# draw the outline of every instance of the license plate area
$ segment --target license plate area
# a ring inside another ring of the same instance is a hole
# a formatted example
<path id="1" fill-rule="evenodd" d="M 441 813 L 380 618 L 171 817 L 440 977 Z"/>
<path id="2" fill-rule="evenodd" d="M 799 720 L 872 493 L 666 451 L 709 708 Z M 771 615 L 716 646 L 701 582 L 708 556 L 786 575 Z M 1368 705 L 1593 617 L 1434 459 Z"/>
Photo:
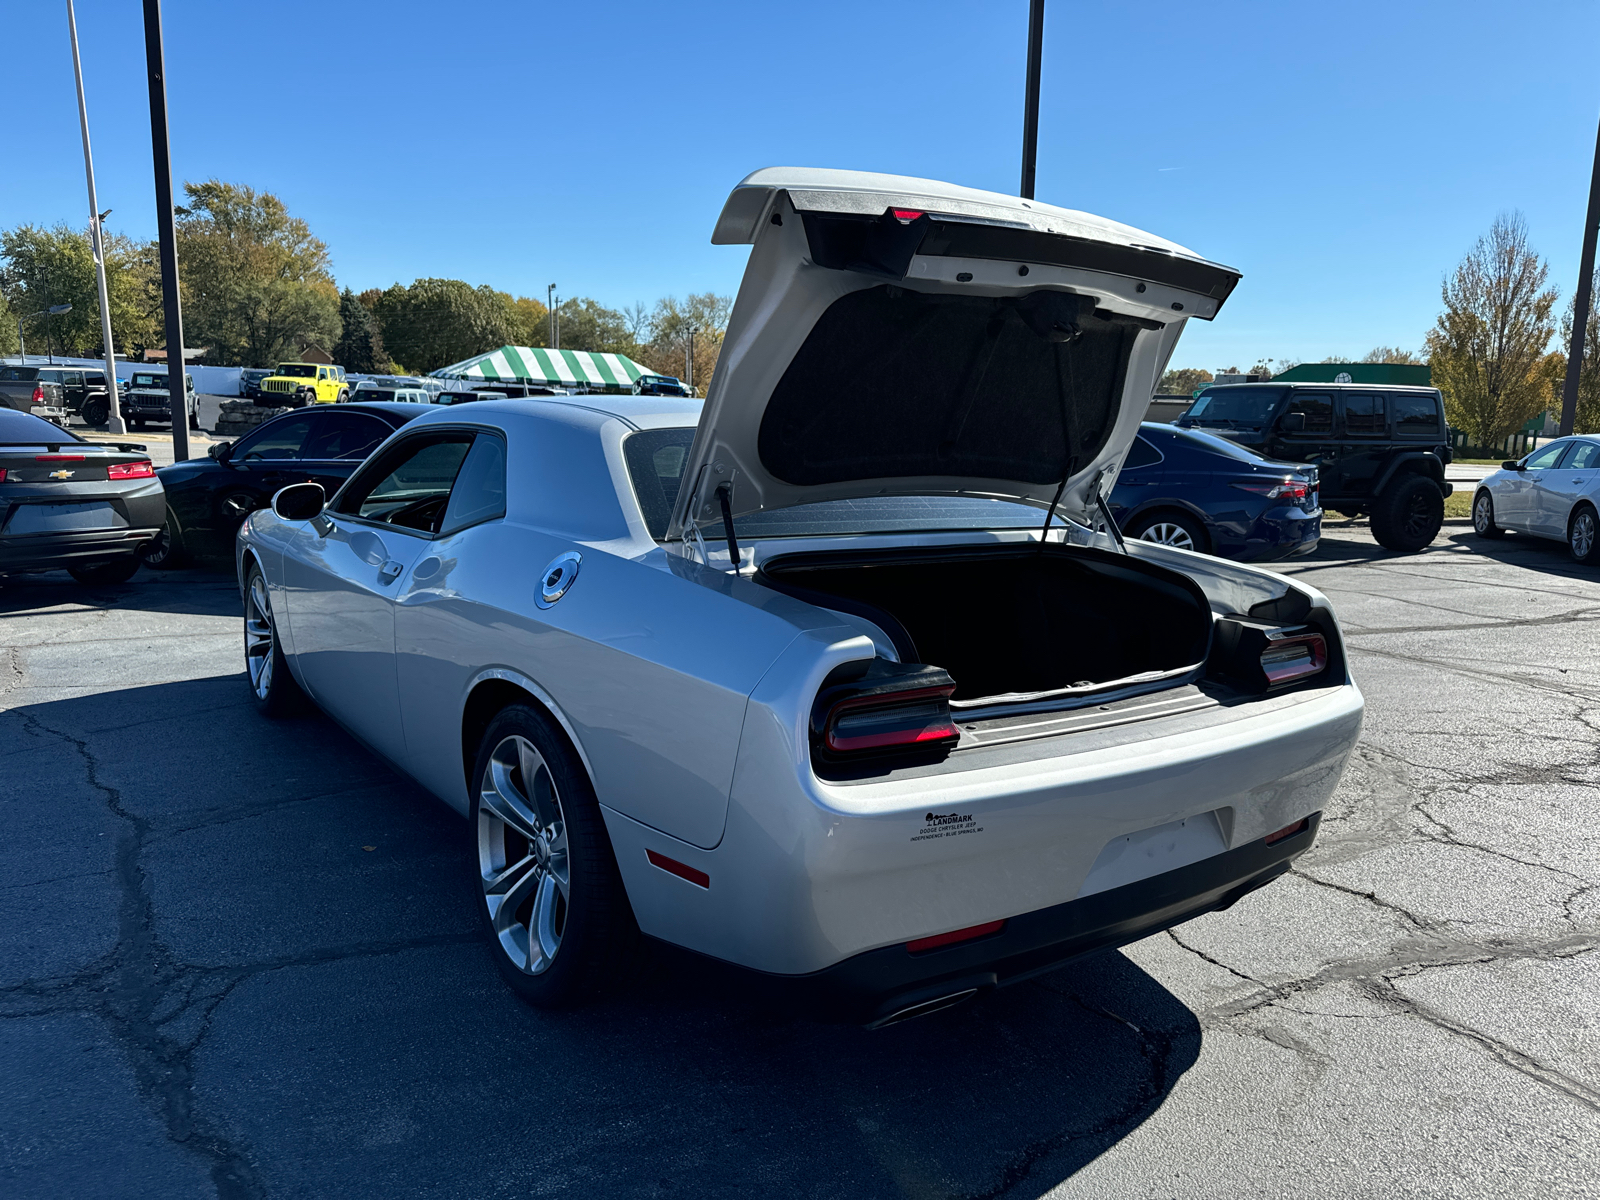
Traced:
<path id="1" fill-rule="evenodd" d="M 14 506 L 4 528 L 6 535 L 19 535 L 128 528 L 128 522 L 109 501 L 79 501 L 54 503 L 25 503 Z"/>

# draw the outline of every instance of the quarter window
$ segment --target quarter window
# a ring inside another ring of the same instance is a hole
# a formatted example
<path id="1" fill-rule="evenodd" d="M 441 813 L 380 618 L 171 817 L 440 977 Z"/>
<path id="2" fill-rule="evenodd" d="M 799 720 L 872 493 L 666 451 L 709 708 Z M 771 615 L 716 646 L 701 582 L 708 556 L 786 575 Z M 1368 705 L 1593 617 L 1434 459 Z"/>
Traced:
<path id="1" fill-rule="evenodd" d="M 454 483 L 440 532 L 448 534 L 475 524 L 505 516 L 506 506 L 506 459 L 504 442 L 498 437 L 480 433 L 474 442 L 462 465 Z"/>
<path id="2" fill-rule="evenodd" d="M 1293 394 L 1285 413 L 1299 413 L 1304 415 L 1304 434 L 1331 433 L 1333 425 L 1333 409 L 1331 395 L 1299 392 Z"/>
<path id="3" fill-rule="evenodd" d="M 1402 436 L 1437 436 L 1441 433 L 1437 402 L 1432 395 L 1397 395 L 1393 397 L 1396 432 Z"/>
<path id="4" fill-rule="evenodd" d="M 1162 456 L 1151 444 L 1142 437 L 1136 436 L 1124 463 L 1123 471 L 1133 470 L 1153 465 L 1161 461 Z"/>
<path id="5" fill-rule="evenodd" d="M 1385 396 L 1380 393 L 1346 393 L 1343 397 L 1346 433 L 1353 436 L 1381 436 L 1386 430 L 1386 417 Z"/>

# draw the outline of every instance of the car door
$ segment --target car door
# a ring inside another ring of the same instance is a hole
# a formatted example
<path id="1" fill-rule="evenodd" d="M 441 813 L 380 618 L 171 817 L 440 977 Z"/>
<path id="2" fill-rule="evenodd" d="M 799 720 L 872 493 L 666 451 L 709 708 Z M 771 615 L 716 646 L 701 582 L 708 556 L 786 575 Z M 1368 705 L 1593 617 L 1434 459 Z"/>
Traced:
<path id="1" fill-rule="evenodd" d="M 298 526 L 283 556 L 285 600 L 296 664 L 307 690 L 326 711 L 379 753 L 398 763 L 406 758 L 395 658 L 395 596 L 398 585 L 441 528 L 453 483 L 475 435 L 459 430 L 430 430 L 399 440 L 363 466 L 321 516 Z"/>
<path id="2" fill-rule="evenodd" d="M 1334 416 L 1333 395 L 1331 391 L 1302 391 L 1294 390 L 1277 421 L 1271 443 L 1271 456 L 1318 465 L 1324 480 L 1337 463 L 1339 450 L 1333 438 Z"/>
<path id="3" fill-rule="evenodd" d="M 1339 393 L 1337 400 L 1336 425 L 1337 453 L 1324 466 L 1318 482 L 1329 494 L 1362 497 L 1370 494 L 1380 470 L 1387 458 L 1388 416 L 1387 398 L 1385 393 L 1351 389 Z"/>
<path id="4" fill-rule="evenodd" d="M 1522 460 L 1522 470 L 1508 473 L 1505 481 L 1492 489 L 1496 523 L 1513 530 L 1532 532 L 1535 519 L 1537 490 L 1544 472 L 1555 467 L 1573 444 L 1570 439 L 1562 439 L 1536 451 Z"/>
<path id="5" fill-rule="evenodd" d="M 1555 466 L 1542 471 L 1533 488 L 1533 514 L 1530 520 L 1530 531 L 1547 536 L 1565 538 L 1572 509 L 1580 497 L 1591 491 L 1600 472 L 1600 443 L 1578 439 Z"/>

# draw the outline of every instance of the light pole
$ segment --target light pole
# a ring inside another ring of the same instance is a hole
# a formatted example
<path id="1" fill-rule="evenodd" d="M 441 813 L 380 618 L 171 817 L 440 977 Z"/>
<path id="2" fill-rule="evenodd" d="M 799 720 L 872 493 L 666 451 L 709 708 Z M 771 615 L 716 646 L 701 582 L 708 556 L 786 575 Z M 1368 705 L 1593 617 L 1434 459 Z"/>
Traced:
<path id="1" fill-rule="evenodd" d="M 18 321 L 19 351 L 23 365 L 26 365 L 26 358 L 25 341 L 23 335 L 23 321 L 41 316 L 46 317 L 63 314 L 71 311 L 73 305 L 69 303 L 57 305 L 19 316 Z M 47 346 L 50 350 L 48 360 L 53 366 L 53 350 L 51 343 L 48 320 L 47 321 Z"/>
<path id="2" fill-rule="evenodd" d="M 694 342 L 697 331 L 696 327 L 690 326 L 687 332 L 686 351 L 685 384 L 692 392 L 694 388 L 693 376 L 694 356 Z"/>
<path id="3" fill-rule="evenodd" d="M 559 348 L 559 320 L 555 298 L 556 284 L 552 283 L 547 287 L 547 304 L 550 325 L 549 332 L 550 345 L 552 349 Z"/>
<path id="4" fill-rule="evenodd" d="M 186 461 L 189 456 L 186 378 L 171 179 L 171 168 L 160 0 L 143 0 L 159 244 L 167 349 L 168 383 L 174 462 Z"/>
<path id="5" fill-rule="evenodd" d="M 1559 429 L 1560 436 L 1568 436 L 1574 432 L 1580 375 L 1584 356 L 1584 344 L 1590 311 L 1597 232 L 1600 227 L 1600 133 L 1598 133 L 1584 235 L 1581 249 L 1579 282 L 1574 297 L 1573 327 L 1563 391 L 1561 419 Z"/>
<path id="6" fill-rule="evenodd" d="M 1042 50 L 1042 35 L 1044 19 L 1044 0 L 1030 0 L 1029 36 L 1025 93 L 1025 105 L 1020 195 L 1025 199 L 1034 199 Z"/>
<path id="7" fill-rule="evenodd" d="M 117 385 L 103 241 L 103 221 L 106 214 L 99 213 L 90 144 L 90 138 L 73 0 L 67 0 L 67 13 L 75 73 L 90 211 L 90 233 L 98 287 L 108 399 L 107 430 L 113 434 L 124 434 L 126 429 L 121 417 Z"/>

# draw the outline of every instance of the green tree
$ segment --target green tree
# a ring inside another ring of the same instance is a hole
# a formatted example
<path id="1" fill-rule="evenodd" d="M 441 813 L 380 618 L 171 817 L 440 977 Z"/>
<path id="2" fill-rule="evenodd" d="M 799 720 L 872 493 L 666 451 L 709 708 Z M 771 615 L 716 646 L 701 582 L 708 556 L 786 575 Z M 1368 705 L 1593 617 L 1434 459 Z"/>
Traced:
<path id="1" fill-rule="evenodd" d="M 507 295 L 485 286 L 475 288 L 461 280 L 419 279 L 408 286 L 394 284 L 377 298 L 375 309 L 387 351 L 415 371 L 428 372 L 508 344 L 516 344 L 523 329 Z"/>
<path id="2" fill-rule="evenodd" d="M 606 307 L 589 298 L 573 298 L 558 304 L 560 349 L 607 353 L 620 353 L 632 357 L 639 348 L 626 314 Z"/>
<path id="3" fill-rule="evenodd" d="M 331 273 L 327 246 L 273 194 L 213 179 L 199 184 L 185 183 L 188 206 L 178 208 L 177 238 L 187 341 L 209 347 L 212 361 L 262 366 L 302 353 L 309 345 L 331 348 L 340 337 L 339 298 Z"/>
<path id="4" fill-rule="evenodd" d="M 685 376 L 690 329 L 694 330 L 693 382 L 702 395 L 713 377 L 732 307 L 732 297 L 708 293 L 687 295 L 682 301 L 673 296 L 659 300 L 651 314 L 649 326 L 649 343 L 635 357 L 654 371 L 679 377 Z"/>
<path id="5" fill-rule="evenodd" d="M 1196 368 L 1169 369 L 1162 376 L 1157 388 L 1158 392 L 1172 395 L 1183 394 L 1190 394 L 1213 381 L 1211 372 Z"/>
<path id="6" fill-rule="evenodd" d="M 1558 292 L 1548 285 L 1548 266 L 1528 245 L 1525 221 L 1519 213 L 1499 215 L 1488 234 L 1480 238 L 1441 287 L 1444 309 L 1425 341 L 1434 384 L 1442 390 L 1450 423 L 1465 430 L 1476 446 L 1492 448 L 1551 404 L 1549 372 L 1543 364 L 1546 347 L 1555 331 L 1552 315 Z"/>
<path id="7" fill-rule="evenodd" d="M 385 348 L 377 321 L 372 313 L 348 287 L 341 293 L 339 307 L 342 335 L 332 350 L 335 362 L 345 367 L 348 372 L 366 374 L 387 374 L 393 369 Z"/>
<path id="8" fill-rule="evenodd" d="M 0 300 L 9 314 L 10 334 L 0 345 L 16 347 L 16 317 L 61 304 L 72 304 L 72 311 L 49 319 L 48 329 L 43 319 L 29 321 L 23 333 L 41 349 L 51 342 L 59 352 L 88 357 L 102 351 L 102 333 L 95 268 L 89 236 L 62 223 L 50 228 L 25 225 L 0 233 L 0 257 L 6 264 L 0 275 Z M 123 353 L 137 353 L 160 342 L 162 324 L 158 272 L 154 246 L 110 233 L 105 236 L 107 281 L 115 349 Z"/>
<path id="9" fill-rule="evenodd" d="M 1358 362 L 1366 364 L 1386 364 L 1419 365 L 1424 364 L 1424 359 L 1416 353 L 1395 347 L 1385 346 L 1378 346 L 1366 353 Z"/>
<path id="10" fill-rule="evenodd" d="M 536 299 L 524 296 L 512 297 L 507 296 L 514 319 L 515 333 L 512 344 L 537 347 L 545 346 L 548 340 L 549 314 L 545 304 Z"/>

